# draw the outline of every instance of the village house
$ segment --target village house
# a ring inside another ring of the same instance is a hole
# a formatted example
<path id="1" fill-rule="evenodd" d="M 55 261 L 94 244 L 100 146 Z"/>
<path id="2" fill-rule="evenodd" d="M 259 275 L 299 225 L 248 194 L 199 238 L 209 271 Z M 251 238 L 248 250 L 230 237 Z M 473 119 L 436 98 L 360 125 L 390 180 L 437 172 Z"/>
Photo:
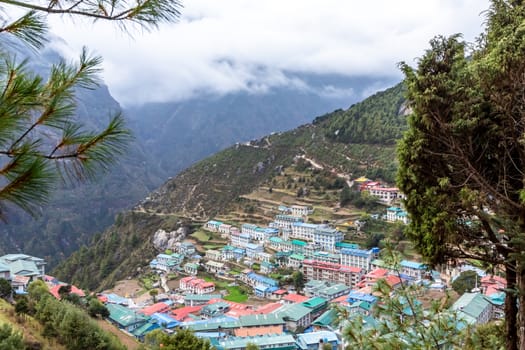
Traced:
<path id="1" fill-rule="evenodd" d="M 9 275 L 12 277 L 16 275 L 21 276 L 28 277 L 31 281 L 37 279 L 43 279 L 45 275 L 45 267 L 46 263 L 44 259 L 24 254 L 8 254 L 0 257 L 0 263 L 9 268 Z M 7 275 L 7 271 L 4 271 L 3 275 Z M 5 266 L 3 269 L 5 270 Z"/>
<path id="2" fill-rule="evenodd" d="M 325 262 L 321 262 L 313 260 L 303 260 L 303 273 L 306 280 L 320 280 L 337 283 L 341 283 L 351 287 L 355 286 L 360 280 L 363 273 L 363 269 L 356 267 L 347 266 L 343 265 Z"/>
<path id="3" fill-rule="evenodd" d="M 205 258 L 210 259 L 208 260 L 221 261 L 222 259 L 222 252 L 220 251 L 214 250 L 208 249 L 205 254 Z"/>
<path id="4" fill-rule="evenodd" d="M 261 251 L 263 252 L 259 252 L 255 255 L 255 259 L 258 261 L 263 262 L 269 262 L 272 260 L 273 256 L 272 254 Z"/>
<path id="5" fill-rule="evenodd" d="M 228 269 L 224 263 L 213 261 L 209 260 L 211 261 L 207 261 L 204 265 L 205 270 L 210 273 L 217 274 L 224 274 Z"/>
<path id="6" fill-rule="evenodd" d="M 389 187 L 373 186 L 369 186 L 366 190 L 373 196 L 378 198 L 382 202 L 388 204 L 392 203 L 395 199 L 403 199 L 404 196 L 397 187 Z"/>
<path id="7" fill-rule="evenodd" d="M 6 279 L 9 280 L 11 276 L 10 273 L 10 268 L 8 265 L 1 262 L 0 263 L 0 278 Z"/>
<path id="8" fill-rule="evenodd" d="M 291 215 L 294 216 L 307 216 L 313 214 L 314 210 L 313 208 L 309 206 L 297 205 L 292 205 L 290 208 Z"/>
<path id="9" fill-rule="evenodd" d="M 275 315 L 283 319 L 285 322 L 286 331 L 295 332 L 300 326 L 302 330 L 309 327 L 312 321 L 312 309 L 305 306 L 301 303 L 296 304 L 285 304 L 274 312 Z"/>
<path id="10" fill-rule="evenodd" d="M 178 247 L 178 253 L 186 257 L 189 257 L 195 254 L 196 250 L 194 244 L 189 242 L 182 242 Z"/>
<path id="11" fill-rule="evenodd" d="M 218 232 L 219 230 L 219 228 L 223 223 L 219 221 L 211 220 L 204 225 L 204 228 L 210 231 L 214 232 Z"/>
<path id="12" fill-rule="evenodd" d="M 325 345 L 329 344 L 331 350 L 337 350 L 339 342 L 337 336 L 334 332 L 328 331 L 317 331 L 308 333 L 298 334 L 296 343 L 298 347 L 298 350 L 317 350 L 321 349 L 325 350 Z"/>
<path id="13" fill-rule="evenodd" d="M 408 213 L 402 209 L 398 207 L 388 207 L 386 211 L 386 221 L 391 222 L 395 222 L 400 221 L 405 224 L 408 224 Z"/>
<path id="14" fill-rule="evenodd" d="M 321 246 L 323 250 L 328 251 L 334 251 L 336 243 L 343 241 L 344 235 L 342 232 L 330 227 L 326 226 L 319 226 L 314 232 L 313 241 Z"/>
<path id="15" fill-rule="evenodd" d="M 294 222 L 291 226 L 291 233 L 290 237 L 307 240 L 308 241 L 313 241 L 314 239 L 314 235 L 315 231 L 320 225 L 301 222 Z"/>
<path id="16" fill-rule="evenodd" d="M 340 262 L 342 265 L 358 267 L 363 269 L 369 271 L 371 267 L 371 262 L 379 256 L 380 249 L 376 247 L 369 250 L 357 249 L 342 248 L 340 251 Z"/>
<path id="17" fill-rule="evenodd" d="M 284 228 L 291 229 L 293 223 L 305 222 L 304 221 L 303 217 L 298 217 L 290 215 L 277 214 L 273 222 L 269 224 L 269 227 L 273 228 L 284 229 Z"/>
<path id="18" fill-rule="evenodd" d="M 161 313 L 166 312 L 170 310 L 170 305 L 164 302 L 159 302 L 154 304 L 153 304 L 144 308 L 140 310 L 140 314 L 141 313 L 146 316 L 150 316 L 154 314 L 155 313 Z"/>
<path id="19" fill-rule="evenodd" d="M 108 319 L 119 328 L 127 331 L 128 332 L 132 332 L 143 325 L 147 322 L 147 317 L 125 306 L 118 304 L 106 304 L 106 308 L 107 308 L 110 314 Z"/>
<path id="20" fill-rule="evenodd" d="M 327 281 L 311 280 L 306 283 L 304 287 L 304 292 L 306 296 L 313 297 L 320 297 L 329 301 L 337 298 L 341 296 L 346 295 L 350 292 L 351 288 L 345 284 L 328 282 Z"/>
<path id="21" fill-rule="evenodd" d="M 253 337 L 238 337 L 216 338 L 211 338 L 211 345 L 218 350 L 245 350 L 249 344 L 254 344 L 259 349 L 263 350 L 267 349 L 280 350 L 296 350 L 295 338 L 292 335 L 276 333 Z"/>
<path id="22" fill-rule="evenodd" d="M 305 256 L 301 254 L 296 253 L 294 254 L 293 254 L 288 257 L 288 261 L 287 266 L 292 268 L 294 269 L 298 269 L 303 266 L 302 265 L 303 261 L 305 260 Z"/>
<path id="23" fill-rule="evenodd" d="M 222 234 L 223 235 L 229 235 L 233 226 L 225 223 L 221 223 L 218 228 L 218 232 Z"/>
<path id="24" fill-rule="evenodd" d="M 230 245 L 225 245 L 221 250 L 221 260 L 223 261 L 227 261 L 232 260 L 236 257 L 235 256 L 234 252 L 236 248 Z"/>
<path id="25" fill-rule="evenodd" d="M 235 247 L 245 248 L 245 247 L 249 242 L 250 244 L 250 235 L 246 233 L 238 232 L 232 232 L 230 235 L 230 244 Z"/>
<path id="26" fill-rule="evenodd" d="M 181 279 L 179 283 L 179 288 L 184 291 L 193 294 L 205 294 L 212 293 L 215 289 L 215 284 L 212 282 L 207 282 L 201 279 L 197 278 L 193 276 L 189 276 Z"/>
<path id="27" fill-rule="evenodd" d="M 150 267 L 161 271 L 168 272 L 174 271 L 176 267 L 180 265 L 184 259 L 183 255 L 176 253 L 171 254 L 158 254 L 155 259 L 150 262 Z"/>
<path id="28" fill-rule="evenodd" d="M 314 260 L 325 262 L 338 263 L 340 263 L 340 255 L 338 254 L 333 254 L 328 252 L 320 251 L 315 251 L 310 257 Z"/>
<path id="29" fill-rule="evenodd" d="M 210 300 L 215 299 L 221 299 L 221 295 L 219 294 L 185 294 L 184 298 L 184 302 L 185 306 L 194 306 L 208 304 Z"/>
<path id="30" fill-rule="evenodd" d="M 240 316 L 239 319 L 239 323 L 240 327 L 234 330 L 234 335 L 237 336 L 248 337 L 269 334 L 279 334 L 283 333 L 285 323 L 282 318 L 277 315 L 273 313 L 267 314 L 260 314 Z"/>
<path id="31" fill-rule="evenodd" d="M 198 271 L 199 265 L 195 263 L 186 263 L 183 267 L 184 272 L 185 272 L 190 275 L 194 276 L 197 275 Z"/>
<path id="32" fill-rule="evenodd" d="M 260 272 L 264 274 L 268 274 L 272 272 L 275 268 L 275 265 L 271 263 L 266 261 L 262 261 L 260 264 Z"/>
<path id="33" fill-rule="evenodd" d="M 245 245 L 246 252 L 246 256 L 251 259 L 256 259 L 256 256 L 264 251 L 264 249 L 262 245 L 253 243 L 249 243 Z"/>
<path id="34" fill-rule="evenodd" d="M 451 309 L 458 312 L 460 318 L 469 324 L 484 324 L 490 321 L 493 316 L 493 305 L 488 301 L 486 297 L 479 293 L 465 293 L 452 305 Z"/>

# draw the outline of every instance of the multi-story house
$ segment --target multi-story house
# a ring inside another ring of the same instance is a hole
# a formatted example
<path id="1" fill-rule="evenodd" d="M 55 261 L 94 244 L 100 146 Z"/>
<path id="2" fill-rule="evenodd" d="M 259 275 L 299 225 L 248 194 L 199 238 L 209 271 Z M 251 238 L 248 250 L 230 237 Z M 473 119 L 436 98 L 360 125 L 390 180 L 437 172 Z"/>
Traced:
<path id="1" fill-rule="evenodd" d="M 326 262 L 321 262 L 313 260 L 304 260 L 302 265 L 303 267 L 303 274 L 306 280 L 312 280 L 312 279 L 344 284 L 351 287 L 355 286 L 360 280 L 363 273 L 363 269 L 356 267 L 346 266 L 338 264 Z"/>
<path id="2" fill-rule="evenodd" d="M 273 228 L 277 228 L 281 229 L 286 228 L 290 229 L 294 222 L 295 223 L 304 222 L 304 220 L 302 217 L 298 217 L 290 215 L 287 215 L 279 214 L 277 215 L 276 215 L 274 220 L 269 226 Z"/>
<path id="3" fill-rule="evenodd" d="M 250 235 L 246 233 L 236 232 L 232 232 L 230 235 L 230 244 L 233 246 L 243 248 L 249 243 L 250 243 Z"/>
<path id="4" fill-rule="evenodd" d="M 336 243 L 343 241 L 344 235 L 341 231 L 325 226 L 320 226 L 315 230 L 314 234 L 313 241 L 321 246 L 323 250 L 330 251 L 334 251 Z"/>
<path id="5" fill-rule="evenodd" d="M 388 204 L 397 199 L 401 199 L 405 197 L 404 196 L 397 187 L 385 187 L 375 186 L 373 187 L 368 187 L 367 190 L 370 194 L 371 195 L 377 197 L 380 201 Z"/>
<path id="6" fill-rule="evenodd" d="M 459 318 L 470 324 L 483 324 L 489 322 L 493 316 L 493 305 L 488 301 L 486 297 L 478 293 L 465 293 L 452 305 L 451 309 L 457 311 L 459 315 Z"/>
<path id="7" fill-rule="evenodd" d="M 353 266 L 361 268 L 367 271 L 371 270 L 371 262 L 379 256 L 380 249 L 376 247 L 369 250 L 357 249 L 342 248 L 340 251 L 340 262 L 342 265 Z"/>
<path id="8" fill-rule="evenodd" d="M 235 258 L 235 254 L 234 253 L 235 249 L 236 248 L 230 245 L 225 245 L 221 250 L 221 260 L 225 261 L 232 260 Z"/>
<path id="9" fill-rule="evenodd" d="M 291 237 L 296 238 L 312 241 L 314 240 L 314 235 L 315 231 L 320 225 L 301 222 L 294 222 L 291 226 Z"/>
<path id="10" fill-rule="evenodd" d="M 257 255 L 258 254 L 264 251 L 263 246 L 259 244 L 252 243 L 248 243 L 245 247 L 246 251 L 246 256 L 251 259 L 255 259 Z"/>
<path id="11" fill-rule="evenodd" d="M 221 251 L 213 250 L 209 249 L 211 250 L 207 250 L 205 254 L 205 257 L 210 260 L 218 261 L 222 260 L 222 253 Z"/>
<path id="12" fill-rule="evenodd" d="M 9 274 L 12 279 L 16 275 L 18 276 L 29 277 L 29 280 L 33 280 L 38 278 L 42 279 L 45 275 L 45 267 L 46 263 L 44 259 L 24 254 L 8 254 L 0 257 L 0 263 L 8 267 L 10 271 Z M 7 271 L 4 271 L 5 276 Z"/>
<path id="13" fill-rule="evenodd" d="M 388 207 L 387 210 L 386 217 L 386 221 L 391 222 L 395 222 L 400 221 L 404 223 L 404 224 L 408 224 L 408 216 L 407 212 L 402 209 L 398 207 Z"/>
<path id="14" fill-rule="evenodd" d="M 204 225 L 204 228 L 210 231 L 214 232 L 218 232 L 219 230 L 219 228 L 223 223 L 219 221 L 211 220 Z"/>
<path id="15" fill-rule="evenodd" d="M 320 251 L 315 251 L 310 257 L 314 260 L 325 262 L 338 263 L 340 263 L 340 255 L 338 254 L 333 254 L 328 252 Z M 346 264 L 344 265 L 348 265 L 350 264 Z"/>
<path id="16" fill-rule="evenodd" d="M 293 205 L 290 207 L 290 211 L 293 217 L 294 216 L 307 216 L 313 214 L 314 209 L 312 207 L 306 206 L 297 205 Z"/>
<path id="17" fill-rule="evenodd" d="M 158 254 L 157 257 L 150 262 L 150 267 L 161 271 L 168 272 L 174 271 L 176 267 L 182 263 L 184 257 L 181 254 L 175 253 L 171 254 Z"/>
<path id="18" fill-rule="evenodd" d="M 218 230 L 221 234 L 230 234 L 231 230 L 233 226 L 228 224 L 222 223 L 223 224 L 219 225 Z"/>
<path id="19" fill-rule="evenodd" d="M 180 280 L 179 284 L 179 288 L 184 291 L 193 294 L 207 294 L 213 292 L 215 289 L 215 284 L 212 282 L 207 282 L 201 279 L 191 276 L 185 277 Z"/>

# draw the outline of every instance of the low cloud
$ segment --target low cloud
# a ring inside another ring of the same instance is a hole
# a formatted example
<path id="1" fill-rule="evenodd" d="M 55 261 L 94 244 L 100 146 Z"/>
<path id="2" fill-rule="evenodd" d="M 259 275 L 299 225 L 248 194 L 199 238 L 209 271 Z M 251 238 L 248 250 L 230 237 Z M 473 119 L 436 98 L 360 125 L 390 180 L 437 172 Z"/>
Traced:
<path id="1" fill-rule="evenodd" d="M 85 45 L 104 57 L 104 78 L 114 96 L 124 105 L 152 101 L 181 100 L 203 92 L 221 94 L 242 90 L 254 93 L 263 93 L 274 87 L 288 86 L 300 89 L 310 88 L 302 80 L 288 77 L 287 71 L 318 74 L 342 74 L 348 76 L 402 77 L 396 66 L 399 61 L 406 61 L 410 64 L 428 48 L 428 41 L 437 34 L 448 35 L 461 32 L 466 40 L 471 41 L 482 31 L 483 11 L 489 7 L 489 0 L 418 0 L 408 1 L 374 0 L 363 2 L 327 0 L 322 2 L 308 0 L 266 1 L 224 0 L 183 0 L 183 15 L 178 24 L 161 26 L 158 30 L 144 33 L 131 28 L 132 38 L 110 23 L 99 22 L 92 24 L 81 21 L 52 19 L 53 31 L 68 42 L 73 52 L 80 52 L 80 48 Z M 334 94 L 349 94 L 353 92 L 327 86 L 318 93 Z"/>

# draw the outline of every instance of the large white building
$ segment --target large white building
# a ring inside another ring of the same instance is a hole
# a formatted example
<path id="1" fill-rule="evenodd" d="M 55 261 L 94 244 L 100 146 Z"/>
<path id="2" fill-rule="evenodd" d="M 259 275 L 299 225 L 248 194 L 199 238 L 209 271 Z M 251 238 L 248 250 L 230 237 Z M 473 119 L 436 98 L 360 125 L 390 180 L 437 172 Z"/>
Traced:
<path id="1" fill-rule="evenodd" d="M 342 232 L 330 227 L 326 226 L 319 226 L 314 232 L 313 241 L 321 246 L 322 250 L 329 251 L 335 251 L 335 243 L 342 242 L 344 238 L 344 234 Z"/>
<path id="2" fill-rule="evenodd" d="M 301 222 L 294 222 L 291 226 L 291 237 L 310 241 L 314 240 L 314 236 L 315 230 L 320 226 L 316 224 L 312 224 Z"/>
<path id="3" fill-rule="evenodd" d="M 340 262 L 342 265 L 358 267 L 368 271 L 371 269 L 371 262 L 375 259 L 377 259 L 380 249 L 378 248 L 373 248 L 369 250 L 357 249 L 344 248 L 340 250 Z"/>
<path id="4" fill-rule="evenodd" d="M 250 244 L 250 235 L 246 233 L 236 232 L 232 232 L 230 235 L 230 244 L 235 247 L 239 247 L 244 248 L 249 242 Z"/>
<path id="5" fill-rule="evenodd" d="M 379 198 L 379 200 L 385 203 L 390 203 L 395 200 L 404 198 L 404 196 L 397 187 L 386 187 L 374 186 L 376 187 L 371 187 L 367 188 L 367 190 L 370 194 L 371 195 Z"/>
<path id="6" fill-rule="evenodd" d="M 298 217 L 290 215 L 287 215 L 279 214 L 277 215 L 276 215 L 274 220 L 269 226 L 273 228 L 277 228 L 281 229 L 286 228 L 290 229 L 293 223 L 305 222 L 304 221 L 303 217 Z"/>

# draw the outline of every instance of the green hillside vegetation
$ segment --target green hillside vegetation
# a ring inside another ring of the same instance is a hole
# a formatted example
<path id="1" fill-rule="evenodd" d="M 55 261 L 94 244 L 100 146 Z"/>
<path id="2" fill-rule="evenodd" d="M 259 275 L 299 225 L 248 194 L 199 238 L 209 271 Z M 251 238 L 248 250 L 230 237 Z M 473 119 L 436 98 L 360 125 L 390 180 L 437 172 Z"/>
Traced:
<path id="1" fill-rule="evenodd" d="M 82 301 L 75 295 L 64 295 L 64 301 L 59 301 L 49 294 L 47 287 L 41 280 L 30 284 L 28 296 L 16 296 L 14 306 L 3 299 L 0 300 L 0 349 L 68 349 L 86 350 L 96 349 L 121 350 L 126 349 L 115 336 L 101 329 L 93 318 L 88 315 L 87 305 L 99 304 L 101 309 L 107 310 L 98 300 L 92 299 L 86 303 L 86 307 L 82 307 Z M 97 311 L 92 315 L 97 318 Z M 90 306 L 89 310 L 96 310 Z"/>
<path id="2" fill-rule="evenodd" d="M 394 87 L 378 93 L 362 102 L 355 105 L 345 111 L 339 110 L 330 116 L 329 126 L 326 131 L 326 136 L 340 142 L 351 143 L 386 144 L 395 144 L 396 140 L 400 138 L 407 125 L 402 109 L 403 109 L 405 87 L 401 83 Z M 323 121 L 325 117 L 315 119 L 314 124 Z"/>
<path id="3" fill-rule="evenodd" d="M 233 219 L 235 211 L 241 215 L 238 220 L 265 224 L 270 213 L 250 212 L 250 202 L 254 198 L 242 197 L 258 190 L 276 189 L 276 195 L 302 201 L 310 205 L 318 205 L 320 210 L 330 212 L 338 205 L 345 180 L 342 176 L 349 178 L 364 176 L 393 183 L 396 169 L 395 145 L 391 141 L 392 129 L 388 120 L 394 118 L 405 118 L 382 112 L 374 112 L 376 108 L 382 111 L 384 107 L 383 98 L 393 99 L 394 91 L 402 100 L 403 90 L 399 84 L 387 94 L 377 94 L 362 102 L 368 111 L 365 115 L 378 115 L 384 119 L 373 132 L 378 135 L 384 135 L 384 144 L 378 142 L 373 144 L 340 142 L 326 136 L 332 127 L 332 122 L 353 125 L 353 113 L 347 112 L 343 120 L 339 111 L 317 119 L 315 124 L 308 124 L 288 132 L 274 134 L 246 144 L 238 144 L 197 163 L 166 183 L 135 206 L 133 210 L 119 215 L 114 225 L 102 234 L 95 237 L 90 246 L 81 249 L 60 265 L 54 272 L 60 279 L 67 280 L 91 290 L 110 287 L 119 279 L 136 276 L 138 267 L 146 266 L 156 253 L 151 243 L 151 235 L 158 229 L 170 231 L 184 225 L 189 226 L 204 222 L 218 215 L 229 215 Z M 351 108 L 364 109 L 360 103 Z"/>

